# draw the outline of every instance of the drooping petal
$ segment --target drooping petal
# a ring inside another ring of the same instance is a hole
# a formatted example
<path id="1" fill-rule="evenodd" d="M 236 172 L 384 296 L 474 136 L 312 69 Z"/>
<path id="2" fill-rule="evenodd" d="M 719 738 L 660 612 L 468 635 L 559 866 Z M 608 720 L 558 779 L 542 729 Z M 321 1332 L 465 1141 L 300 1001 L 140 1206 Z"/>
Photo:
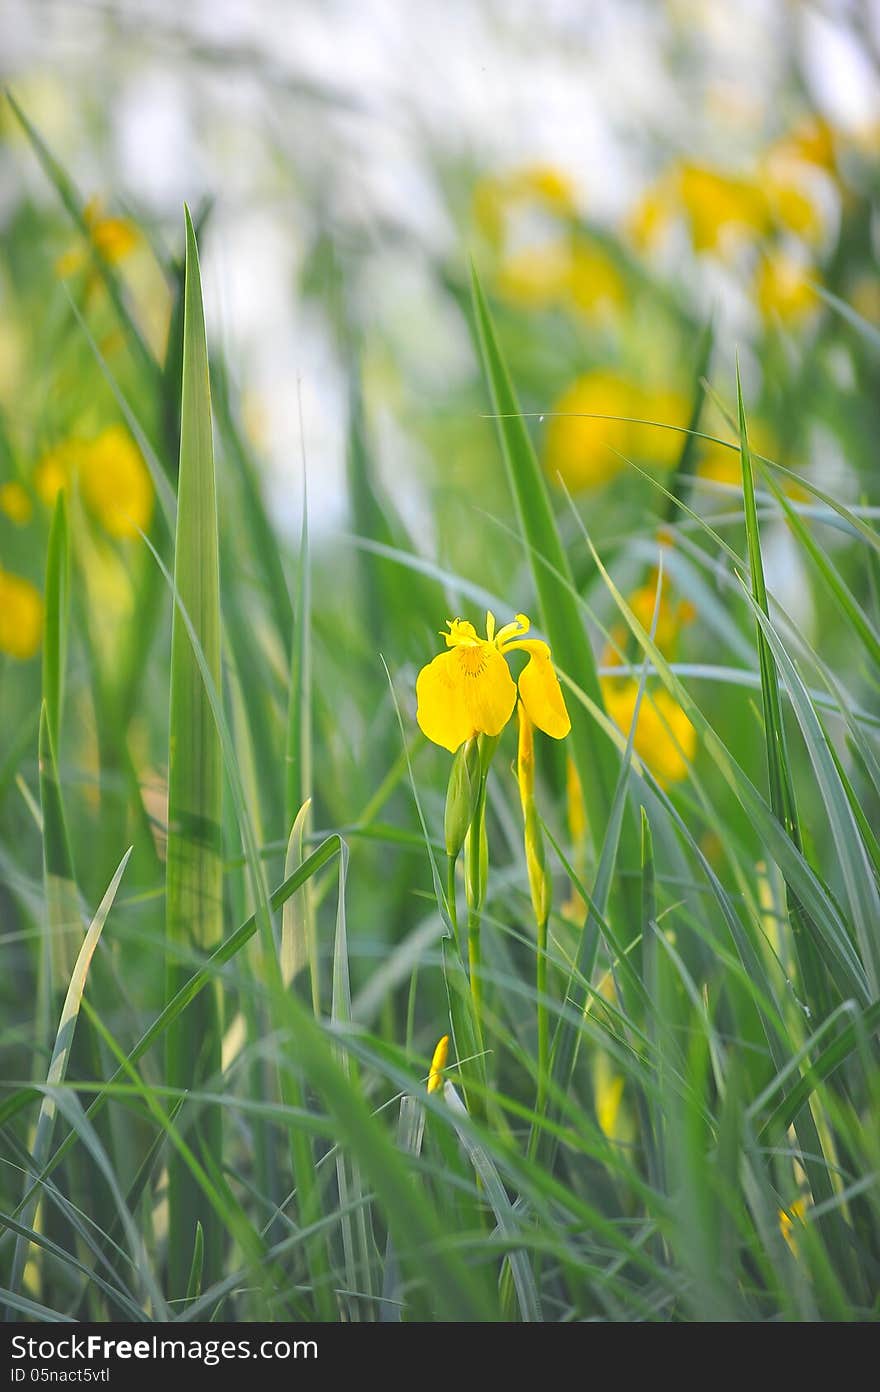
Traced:
<path id="1" fill-rule="evenodd" d="M 417 719 L 419 726 L 428 739 L 454 753 L 473 732 L 458 678 L 458 665 L 455 660 L 457 650 L 453 649 L 438 656 L 421 670 L 416 680 L 417 708 Z"/>
<path id="2" fill-rule="evenodd" d="M 498 735 L 510 719 L 516 701 L 516 688 L 504 659 L 495 647 L 486 642 L 471 646 L 457 646 L 437 657 L 420 672 L 416 683 L 418 724 L 429 739 L 453 752 L 468 738 L 477 734 Z"/>
<path id="3" fill-rule="evenodd" d="M 519 679 L 519 693 L 526 711 L 533 724 L 553 738 L 562 739 L 570 732 L 571 724 L 559 682 L 552 664 L 548 645 L 538 640 L 529 640 L 512 645 L 525 650 L 529 653 L 529 660 Z"/>

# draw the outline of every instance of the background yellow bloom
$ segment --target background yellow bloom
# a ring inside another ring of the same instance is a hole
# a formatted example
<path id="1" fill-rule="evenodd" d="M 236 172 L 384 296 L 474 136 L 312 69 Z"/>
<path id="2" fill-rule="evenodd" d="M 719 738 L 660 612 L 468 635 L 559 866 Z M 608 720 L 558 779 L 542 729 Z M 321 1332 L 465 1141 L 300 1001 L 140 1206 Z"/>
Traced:
<path id="1" fill-rule="evenodd" d="M 670 469 L 677 462 L 683 447 L 684 436 L 676 429 L 664 429 L 664 425 L 687 427 L 690 406 L 685 396 L 671 389 L 643 387 L 610 370 L 595 370 L 576 379 L 555 402 L 548 416 L 544 447 L 544 467 L 552 480 L 559 474 L 566 486 L 575 492 L 600 486 L 624 470 L 628 458 Z"/>
<path id="2" fill-rule="evenodd" d="M 148 527 L 153 508 L 153 486 L 142 455 L 126 430 L 118 425 L 105 429 L 83 453 L 79 469 L 80 484 L 84 501 L 110 535 L 119 538 L 129 538 Z"/>
<path id="3" fill-rule="evenodd" d="M 697 738 L 696 731 L 681 707 L 664 688 L 644 693 L 639 711 L 639 718 L 634 741 L 635 752 L 664 787 L 686 778 L 689 764 L 696 754 Z M 625 736 L 630 734 L 639 684 L 633 679 L 621 680 L 605 678 L 601 684 L 607 713 Z"/>
<path id="4" fill-rule="evenodd" d="M 769 253 L 761 258 L 756 273 L 754 290 L 756 302 L 765 319 L 779 318 L 785 324 L 799 323 L 816 312 L 820 305 L 820 300 L 811 282 L 816 279 L 815 271 L 790 252 L 780 249 Z"/>
<path id="5" fill-rule="evenodd" d="M 31 519 L 33 509 L 31 499 L 25 488 L 16 480 L 5 482 L 0 489 L 0 508 L 16 525 L 23 526 Z"/>
<path id="6" fill-rule="evenodd" d="M 28 579 L 0 570 L 0 651 L 20 660 L 30 659 L 40 648 L 43 619 L 43 601 L 36 587 Z"/>

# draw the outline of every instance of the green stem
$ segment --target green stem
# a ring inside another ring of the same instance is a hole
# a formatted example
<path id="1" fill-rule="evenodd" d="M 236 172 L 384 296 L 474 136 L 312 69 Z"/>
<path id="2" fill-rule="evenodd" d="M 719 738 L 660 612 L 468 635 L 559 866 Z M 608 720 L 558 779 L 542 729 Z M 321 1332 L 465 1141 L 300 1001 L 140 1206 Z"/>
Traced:
<path id="1" fill-rule="evenodd" d="M 537 923 L 537 950 L 536 973 L 537 1008 L 538 1062 L 538 1076 L 536 1110 L 542 1114 L 545 1105 L 549 1072 L 549 1024 L 546 1001 L 547 995 L 547 943 L 548 929 L 547 918 Z"/>
<path id="2" fill-rule="evenodd" d="M 455 942 L 460 952 L 460 945 L 456 898 L 456 886 L 455 875 L 457 856 L 447 855 L 447 874 L 446 895 L 447 909 L 454 936 Z"/>

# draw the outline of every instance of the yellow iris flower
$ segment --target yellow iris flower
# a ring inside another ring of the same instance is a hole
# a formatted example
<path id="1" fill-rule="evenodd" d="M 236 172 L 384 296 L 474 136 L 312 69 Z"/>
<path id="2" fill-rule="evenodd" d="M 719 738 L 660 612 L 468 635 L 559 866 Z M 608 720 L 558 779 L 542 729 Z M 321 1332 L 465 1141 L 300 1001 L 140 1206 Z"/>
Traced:
<path id="1" fill-rule="evenodd" d="M 43 622 L 43 601 L 36 587 L 26 579 L 8 572 L 0 571 L 0 651 L 22 661 L 29 659 L 40 649 Z"/>
<path id="2" fill-rule="evenodd" d="M 498 736 L 512 716 L 518 695 L 505 655 L 515 651 L 527 652 L 529 660 L 519 679 L 519 696 L 532 723 L 553 738 L 562 739 L 569 733 L 570 721 L 547 643 L 525 637 L 532 625 L 523 613 L 496 631 L 496 619 L 490 611 L 486 617 L 486 639 L 479 637 L 472 623 L 458 619 L 447 621 L 448 633 L 443 634 L 448 650 L 421 669 L 416 682 L 418 724 L 428 739 L 454 753 L 467 739 L 480 735 Z"/>

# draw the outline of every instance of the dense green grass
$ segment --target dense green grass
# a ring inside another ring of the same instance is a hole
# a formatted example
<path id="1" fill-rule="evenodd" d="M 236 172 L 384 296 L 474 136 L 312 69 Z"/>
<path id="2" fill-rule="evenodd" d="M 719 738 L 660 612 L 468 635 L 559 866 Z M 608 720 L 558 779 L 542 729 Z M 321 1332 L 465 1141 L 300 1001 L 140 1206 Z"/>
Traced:
<path id="1" fill-rule="evenodd" d="M 727 355 L 639 271 L 632 284 L 689 363 L 691 415 L 670 474 L 628 465 L 606 493 L 571 497 L 540 465 L 534 419 L 555 390 L 528 352 L 536 334 L 565 341 L 553 314 L 523 324 L 453 266 L 436 271 L 473 334 L 474 377 L 454 406 L 469 423 L 468 467 L 436 489 L 437 557 L 418 552 L 375 466 L 357 356 L 348 345 L 350 536 L 310 539 L 306 501 L 299 545 L 291 549 L 272 524 L 230 368 L 206 341 L 195 228 L 187 213 L 174 260 L 157 255 L 172 302 L 168 347 L 160 362 L 141 331 L 116 267 L 93 242 L 84 278 L 60 287 L 32 243 L 46 216 L 26 206 L 9 239 L 9 268 L 33 327 L 34 390 L 66 402 L 42 435 L 2 422 L 3 478 L 29 481 L 32 457 L 89 413 L 127 424 L 149 466 L 156 502 L 146 527 L 123 539 L 103 535 L 76 482 L 30 522 L 27 547 L 3 520 L 4 567 L 31 565 L 46 604 L 41 664 L 3 658 L 0 835 L 4 1084 L 0 1101 L 3 1304 L 12 1318 L 388 1320 L 843 1320 L 876 1317 L 880 1257 L 880 845 L 878 537 L 868 472 L 862 498 L 836 497 L 798 463 L 806 415 L 834 404 L 828 382 L 813 400 L 814 360 L 786 370 L 784 344 L 767 335 L 764 377 L 778 385 L 786 465 L 749 445 L 750 407 Z M 489 869 L 475 850 L 447 858 L 449 753 L 427 744 L 415 724 L 415 673 L 439 651 L 438 628 L 455 613 L 481 624 L 487 603 L 503 622 L 524 609 L 551 646 L 573 723 L 565 742 L 537 737 L 536 818 L 554 891 L 545 944 L 535 917 L 515 775 L 515 721 L 502 735 L 484 786 Z M 599 672 L 609 640 L 631 670 L 636 711 L 656 710 L 656 745 L 681 737 L 683 711 L 697 735 L 686 778 L 657 779 L 653 755 L 608 718 Z M 877 374 L 877 333 L 829 290 L 818 351 L 846 348 L 859 383 Z M 789 617 L 765 575 L 766 537 L 783 529 L 817 622 Z M 696 452 L 718 436 L 739 463 L 742 485 L 712 490 L 693 481 Z M 661 637 L 665 601 L 656 570 L 696 614 L 673 661 Z M 67 218 L 88 231 L 77 190 L 19 112 Z M 453 1037 L 443 1089 L 425 1089 L 434 1045 Z M 476 1009 L 462 923 L 479 936 L 481 997 Z M 868 460 L 877 407 L 864 395 L 859 460 Z M 126 600 L 115 610 L 95 581 L 109 565 Z M 656 591 L 649 622 L 631 597 L 646 580 Z M 582 789 L 586 830 L 572 805 L 569 760 Z"/>

